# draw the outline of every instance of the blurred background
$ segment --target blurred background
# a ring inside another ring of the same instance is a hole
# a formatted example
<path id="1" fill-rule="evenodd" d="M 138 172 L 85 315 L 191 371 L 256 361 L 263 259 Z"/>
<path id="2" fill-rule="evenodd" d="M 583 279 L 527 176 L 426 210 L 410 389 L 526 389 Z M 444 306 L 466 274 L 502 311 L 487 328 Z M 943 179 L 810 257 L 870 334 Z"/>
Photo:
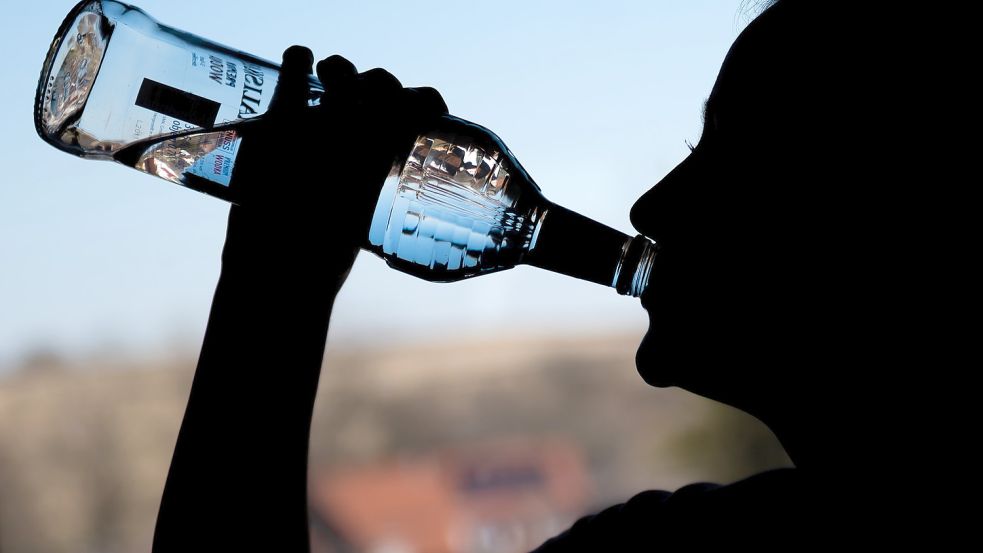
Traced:
<path id="1" fill-rule="evenodd" d="M 676 389 L 650 389 L 635 373 L 633 357 L 647 320 L 637 301 L 595 285 L 524 267 L 452 285 L 431 284 L 389 269 L 379 258 L 363 253 L 335 307 L 312 434 L 310 512 L 316 552 L 516 552 L 529 549 L 583 515 L 650 488 L 671 489 L 696 480 L 725 482 L 789 462 L 769 431 L 748 416 Z M 0 142 L 0 552 L 133 552 L 149 550 L 156 510 L 190 384 L 219 266 L 227 204 L 111 163 L 79 160 L 42 143 L 33 129 L 32 111 L 38 73 L 53 34 L 74 1 L 23 3 L 10 12 L 1 42 L 7 58 L 0 102 L 7 107 Z M 487 126 L 502 137 L 551 200 L 633 235 L 627 213 L 633 201 L 683 159 L 701 131 L 700 112 L 724 55 L 754 11 L 737 0 L 581 3 L 512 1 L 456 6 L 390 2 L 239 2 L 142 0 L 136 4 L 162 22 L 276 61 L 288 44 L 308 44 L 319 58 L 339 52 L 363 70 L 383 66 L 409 86 L 431 85 L 440 90 L 454 114 Z M 325 216 L 345 206 L 325 206 Z"/>

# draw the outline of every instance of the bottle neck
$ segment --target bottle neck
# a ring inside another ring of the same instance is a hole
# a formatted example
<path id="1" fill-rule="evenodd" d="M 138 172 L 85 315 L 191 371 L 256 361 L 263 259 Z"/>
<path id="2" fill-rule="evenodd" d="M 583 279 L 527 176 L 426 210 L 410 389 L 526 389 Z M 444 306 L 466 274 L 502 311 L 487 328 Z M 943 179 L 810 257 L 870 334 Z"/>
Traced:
<path id="1" fill-rule="evenodd" d="M 534 266 L 614 288 L 621 294 L 636 297 L 641 295 L 648 283 L 657 248 L 655 244 L 641 236 L 631 237 L 561 206 L 550 204 L 545 211 L 534 233 L 531 245 L 522 262 Z"/>

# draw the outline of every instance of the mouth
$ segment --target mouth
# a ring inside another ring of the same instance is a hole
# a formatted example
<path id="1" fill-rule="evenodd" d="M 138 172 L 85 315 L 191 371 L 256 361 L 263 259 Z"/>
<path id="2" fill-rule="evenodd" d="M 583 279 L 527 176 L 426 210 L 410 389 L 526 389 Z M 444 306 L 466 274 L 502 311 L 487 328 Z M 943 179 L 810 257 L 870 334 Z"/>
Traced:
<path id="1" fill-rule="evenodd" d="M 655 275 L 659 259 L 658 250 L 655 254 L 655 258 L 653 261 L 653 266 L 651 270 L 651 274 L 648 275 L 648 281 L 643 292 L 639 297 L 642 307 L 650 312 L 654 304 L 655 288 Z"/>
<path id="2" fill-rule="evenodd" d="M 640 301 L 643 308 L 651 312 L 654 300 L 654 292 L 653 288 L 650 284 L 643 293 L 640 297 Z"/>

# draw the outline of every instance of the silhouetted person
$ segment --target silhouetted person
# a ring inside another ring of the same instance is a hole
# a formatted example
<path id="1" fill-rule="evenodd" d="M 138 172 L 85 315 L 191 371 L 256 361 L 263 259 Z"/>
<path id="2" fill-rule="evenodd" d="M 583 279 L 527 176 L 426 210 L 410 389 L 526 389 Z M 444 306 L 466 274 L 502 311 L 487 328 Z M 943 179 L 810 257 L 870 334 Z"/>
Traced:
<path id="1" fill-rule="evenodd" d="M 892 412 L 884 405 L 901 359 L 926 355 L 924 310 L 910 295 L 922 292 L 915 281 L 923 275 L 909 248 L 919 240 L 900 233 L 912 224 L 912 197 L 897 161 L 882 157 L 897 138 L 879 107 L 892 90 L 884 84 L 867 41 L 877 19 L 858 6 L 782 0 L 749 23 L 728 53 L 706 105 L 702 136 L 690 155 L 637 202 L 630 213 L 633 225 L 660 245 L 652 282 L 642 302 L 650 314 L 650 329 L 637 353 L 637 369 L 654 386 L 677 386 L 742 409 L 772 428 L 797 467 L 764 473 L 727 486 L 696 484 L 673 493 L 651 491 L 583 520 L 541 548 L 542 552 L 653 550 L 670 543 L 784 546 L 794 551 L 811 544 L 840 540 L 865 523 L 863 513 L 885 514 L 890 458 L 881 447 Z M 308 434 L 331 307 L 361 244 L 379 188 L 394 156 L 432 118 L 447 110 L 433 89 L 405 89 L 382 69 L 358 74 L 351 64 L 337 55 L 319 63 L 316 72 L 328 91 L 320 108 L 304 108 L 305 80 L 313 57 L 297 46 L 284 53 L 284 72 L 268 122 L 270 133 L 245 139 L 234 181 L 248 193 L 242 207 L 232 207 L 221 273 L 194 383 L 162 500 L 155 539 L 155 551 L 305 551 L 308 547 L 306 490 Z M 266 147 L 275 152 L 272 165 L 260 154 Z"/>

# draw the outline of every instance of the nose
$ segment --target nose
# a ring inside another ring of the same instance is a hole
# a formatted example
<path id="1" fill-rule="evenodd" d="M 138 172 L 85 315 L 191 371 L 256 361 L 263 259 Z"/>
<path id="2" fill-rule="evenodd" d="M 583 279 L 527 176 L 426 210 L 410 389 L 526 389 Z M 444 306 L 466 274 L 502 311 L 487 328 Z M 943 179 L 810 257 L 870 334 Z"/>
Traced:
<path id="1" fill-rule="evenodd" d="M 630 221 L 637 231 L 653 239 L 658 243 L 665 243 L 685 222 L 686 203 L 685 196 L 688 192 L 693 192 L 694 168 L 694 154 L 691 153 L 661 180 L 637 200 L 630 211 Z"/>
<path id="2" fill-rule="evenodd" d="M 656 196 L 656 190 L 659 184 L 656 184 L 636 200 L 630 211 L 630 219 L 632 226 L 640 233 L 652 237 L 653 233 L 650 223 L 657 203 Z"/>

